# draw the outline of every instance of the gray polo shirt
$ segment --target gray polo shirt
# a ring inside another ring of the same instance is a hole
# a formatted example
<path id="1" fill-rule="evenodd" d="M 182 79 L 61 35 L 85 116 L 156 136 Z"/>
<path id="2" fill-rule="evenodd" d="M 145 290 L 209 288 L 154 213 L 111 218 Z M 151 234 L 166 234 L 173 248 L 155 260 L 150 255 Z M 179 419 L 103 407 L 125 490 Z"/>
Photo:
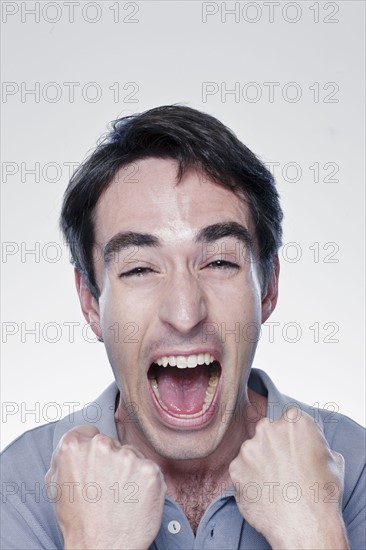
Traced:
<path id="1" fill-rule="evenodd" d="M 61 420 L 38 427 L 25 433 L 9 445 L 2 454 L 1 467 L 2 510 L 1 517 L 1 548 L 17 550 L 44 549 L 50 550 L 63 549 L 63 539 L 50 501 L 52 497 L 44 491 L 43 478 L 49 467 L 52 453 L 63 434 L 73 427 L 90 422 L 90 417 L 98 411 L 97 420 L 92 422 L 105 434 L 118 438 L 114 418 L 115 403 L 118 388 L 113 382 L 95 402 L 94 412 L 83 410 L 66 417 Z M 345 486 L 342 509 L 351 549 L 362 550 L 366 549 L 365 454 L 365 430 L 349 418 L 326 410 L 315 410 L 308 406 L 280 393 L 266 373 L 253 368 L 248 385 L 258 393 L 268 397 L 267 416 L 274 420 L 279 418 L 288 406 L 293 405 L 313 416 L 321 424 L 330 447 L 343 455 L 345 459 Z M 232 489 L 228 488 L 209 504 L 201 520 L 195 536 L 181 507 L 171 498 L 166 498 L 162 523 L 158 535 L 150 548 L 152 550 L 190 550 L 197 549 L 224 550 L 251 549 L 260 550 L 271 549 L 266 540 L 245 521 L 237 508 Z M 253 486 L 244 497 L 250 500 L 258 497 L 262 488 Z M 287 499 L 297 499 L 296 487 L 292 487 Z"/>

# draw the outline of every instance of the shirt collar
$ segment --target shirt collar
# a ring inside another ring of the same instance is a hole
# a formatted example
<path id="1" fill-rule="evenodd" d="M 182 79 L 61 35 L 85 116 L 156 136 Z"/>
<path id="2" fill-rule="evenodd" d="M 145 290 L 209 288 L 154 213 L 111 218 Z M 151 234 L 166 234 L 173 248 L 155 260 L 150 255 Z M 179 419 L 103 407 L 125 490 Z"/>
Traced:
<path id="1" fill-rule="evenodd" d="M 116 382 L 112 382 L 106 389 L 96 400 L 90 403 L 81 410 L 69 415 L 57 422 L 54 433 L 53 442 L 53 448 L 55 449 L 62 436 L 71 429 L 77 426 L 88 424 L 92 424 L 96 426 L 100 432 L 116 439 L 118 438 L 114 415 L 116 398 L 118 393 L 118 388 Z M 278 420 L 286 409 L 291 406 L 295 406 L 303 410 L 309 407 L 279 392 L 269 376 L 263 370 L 252 368 L 248 383 L 249 387 L 256 392 L 267 397 L 267 417 L 272 421 Z"/>

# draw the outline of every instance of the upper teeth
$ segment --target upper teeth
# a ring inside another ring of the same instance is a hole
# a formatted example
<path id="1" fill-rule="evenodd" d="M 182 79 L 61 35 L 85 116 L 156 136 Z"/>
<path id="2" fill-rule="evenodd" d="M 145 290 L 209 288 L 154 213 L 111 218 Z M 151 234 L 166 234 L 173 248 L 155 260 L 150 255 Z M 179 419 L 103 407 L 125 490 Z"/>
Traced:
<path id="1" fill-rule="evenodd" d="M 208 353 L 200 353 L 198 354 L 194 354 L 187 356 L 180 355 L 176 356 L 163 356 L 155 360 L 155 363 L 160 366 L 167 367 L 168 365 L 172 366 L 176 366 L 178 368 L 194 368 L 198 365 L 206 364 L 207 365 L 211 364 L 215 359 L 212 354 Z"/>

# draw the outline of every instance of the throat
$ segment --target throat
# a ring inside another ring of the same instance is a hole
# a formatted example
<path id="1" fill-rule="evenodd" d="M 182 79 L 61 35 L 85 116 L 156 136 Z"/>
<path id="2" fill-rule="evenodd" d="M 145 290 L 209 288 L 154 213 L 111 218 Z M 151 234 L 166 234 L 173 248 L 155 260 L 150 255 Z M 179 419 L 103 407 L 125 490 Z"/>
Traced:
<path id="1" fill-rule="evenodd" d="M 194 368 L 179 368 L 171 366 L 164 367 L 156 365 L 153 365 L 149 372 L 149 378 L 151 386 L 161 406 L 166 410 L 175 415 L 192 415 L 204 412 L 209 406 L 215 393 L 219 378 L 219 370 L 220 368 L 218 364 L 213 364 L 209 366 L 205 365 L 199 365 Z"/>

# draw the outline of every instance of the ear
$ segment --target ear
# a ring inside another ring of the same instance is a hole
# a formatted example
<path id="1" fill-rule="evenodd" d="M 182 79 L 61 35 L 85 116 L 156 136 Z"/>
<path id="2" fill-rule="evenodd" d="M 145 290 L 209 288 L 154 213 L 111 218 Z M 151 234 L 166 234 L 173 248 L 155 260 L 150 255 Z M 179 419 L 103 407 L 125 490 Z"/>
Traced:
<path id="1" fill-rule="evenodd" d="M 274 310 L 276 306 L 278 297 L 278 283 L 280 267 L 279 262 L 277 254 L 274 261 L 274 267 L 272 276 L 269 282 L 267 290 L 265 295 L 262 300 L 262 324 L 266 321 Z"/>
<path id="2" fill-rule="evenodd" d="M 75 278 L 75 282 L 77 290 L 79 297 L 81 307 L 84 317 L 98 338 L 102 338 L 102 333 L 100 325 L 100 321 L 99 306 L 98 302 L 92 295 L 88 287 L 84 277 L 78 269 L 74 269 Z"/>

